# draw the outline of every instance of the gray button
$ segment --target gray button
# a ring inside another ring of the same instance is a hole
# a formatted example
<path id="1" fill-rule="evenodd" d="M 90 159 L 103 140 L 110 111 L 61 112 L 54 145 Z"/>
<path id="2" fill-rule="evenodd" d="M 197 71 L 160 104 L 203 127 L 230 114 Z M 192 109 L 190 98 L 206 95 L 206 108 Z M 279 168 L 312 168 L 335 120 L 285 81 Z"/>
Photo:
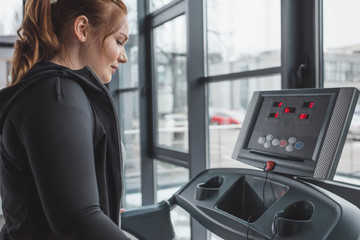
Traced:
<path id="1" fill-rule="evenodd" d="M 275 146 L 279 145 L 280 140 L 278 139 L 273 139 L 272 141 L 272 145 Z"/>
<path id="2" fill-rule="evenodd" d="M 259 137 L 258 142 L 260 144 L 264 144 L 266 140 L 265 137 Z"/>
<path id="3" fill-rule="evenodd" d="M 293 145 L 290 145 L 286 146 L 285 150 L 286 148 L 286 151 L 290 152 L 294 150 L 294 149 Z"/>
<path id="4" fill-rule="evenodd" d="M 270 134 L 266 136 L 266 140 L 272 141 L 271 140 L 273 139 L 273 135 Z"/>

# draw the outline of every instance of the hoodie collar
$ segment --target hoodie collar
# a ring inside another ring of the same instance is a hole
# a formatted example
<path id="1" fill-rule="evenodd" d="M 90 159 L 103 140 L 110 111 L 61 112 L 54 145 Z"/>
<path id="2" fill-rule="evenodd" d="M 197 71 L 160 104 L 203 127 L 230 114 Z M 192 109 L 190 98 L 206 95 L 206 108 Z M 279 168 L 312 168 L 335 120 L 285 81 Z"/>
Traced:
<path id="1" fill-rule="evenodd" d="M 12 86 L 0 90 L 0 134 L 2 133 L 3 125 L 8 112 L 11 108 L 11 107 L 23 93 L 25 91 L 33 85 L 43 80 L 53 77 L 60 76 L 69 77 L 75 80 L 84 88 L 88 91 L 99 94 L 100 93 L 104 94 L 104 90 L 107 91 L 105 85 L 100 81 L 96 75 L 88 65 L 83 68 L 78 70 L 72 70 L 63 66 L 47 61 L 43 61 L 38 63 L 16 84 Z"/>

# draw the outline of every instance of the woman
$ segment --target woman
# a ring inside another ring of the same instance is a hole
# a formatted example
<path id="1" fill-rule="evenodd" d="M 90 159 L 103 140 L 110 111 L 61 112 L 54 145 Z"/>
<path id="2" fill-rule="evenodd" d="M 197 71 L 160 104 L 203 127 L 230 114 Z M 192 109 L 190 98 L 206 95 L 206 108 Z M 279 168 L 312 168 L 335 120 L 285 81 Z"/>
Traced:
<path id="1" fill-rule="evenodd" d="M 26 0 L 24 22 L 18 32 L 19 38 L 15 45 L 15 51 L 12 66 L 12 85 L 0 92 L 0 106 L 1 162 L 0 166 L 1 184 L 1 193 L 5 222 L 0 235 L 0 239 L 108 239 L 129 239 L 119 228 L 120 200 L 122 189 L 122 165 L 121 144 L 115 110 L 112 100 L 104 84 L 109 82 L 121 63 L 125 63 L 127 59 L 124 46 L 128 39 L 128 24 L 126 18 L 127 9 L 122 0 Z"/>

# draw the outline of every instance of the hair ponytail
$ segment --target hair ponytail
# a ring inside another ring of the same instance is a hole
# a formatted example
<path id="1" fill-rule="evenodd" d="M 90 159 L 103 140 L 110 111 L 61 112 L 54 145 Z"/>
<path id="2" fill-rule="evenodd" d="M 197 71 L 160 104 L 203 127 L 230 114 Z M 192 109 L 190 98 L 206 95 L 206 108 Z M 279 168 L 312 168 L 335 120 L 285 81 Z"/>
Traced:
<path id="1" fill-rule="evenodd" d="M 51 15 L 51 4 L 50 0 L 28 0 L 26 1 L 24 18 L 21 26 L 17 32 L 19 38 L 15 44 L 14 55 L 12 61 L 12 68 L 11 72 L 12 76 L 11 85 L 15 84 L 38 62 L 44 60 L 48 60 L 60 52 L 60 45 L 57 37 L 53 29 Z"/>

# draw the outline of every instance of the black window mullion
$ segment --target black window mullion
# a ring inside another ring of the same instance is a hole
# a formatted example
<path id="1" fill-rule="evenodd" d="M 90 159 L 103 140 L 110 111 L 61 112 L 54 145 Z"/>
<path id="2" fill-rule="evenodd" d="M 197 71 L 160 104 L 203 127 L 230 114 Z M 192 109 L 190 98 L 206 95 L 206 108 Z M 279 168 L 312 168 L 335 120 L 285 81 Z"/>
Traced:
<path id="1" fill-rule="evenodd" d="M 207 168 L 208 152 L 208 144 L 207 111 L 207 97 L 206 84 L 200 80 L 205 76 L 205 66 L 204 29 L 205 0 L 187 0 L 187 9 L 188 53 L 187 72 L 188 78 L 188 105 L 189 127 L 189 162 L 190 178 L 194 177 L 200 172 Z M 207 230 L 198 222 L 192 218 L 191 221 L 191 239 L 207 239 L 208 235 Z"/>
<path id="2" fill-rule="evenodd" d="M 297 88 L 313 88 L 319 85 L 318 83 L 319 79 L 317 75 L 318 74 L 316 68 L 318 67 L 317 60 L 319 55 L 318 50 L 318 24 L 316 11 L 318 10 L 318 0 L 305 0 L 301 1 L 285 0 L 281 0 L 281 52 L 282 74 L 282 89 Z"/>
<path id="3" fill-rule="evenodd" d="M 139 87 L 135 87 L 131 88 L 127 88 L 117 89 L 113 92 L 116 94 L 120 94 L 126 92 L 134 92 L 139 90 Z"/>
<path id="4" fill-rule="evenodd" d="M 162 161 L 178 166 L 186 168 L 189 168 L 189 154 L 184 152 L 179 151 L 175 151 L 171 149 L 162 148 L 158 147 L 154 147 L 153 150 L 153 159 L 159 160 Z"/>
<path id="5" fill-rule="evenodd" d="M 184 14 L 185 10 L 185 1 L 183 0 L 179 0 L 173 2 L 169 4 L 149 15 L 148 17 L 151 23 L 151 27 L 154 28 L 181 15 Z"/>
<path id="6" fill-rule="evenodd" d="M 155 200 L 155 187 L 154 166 L 154 162 L 150 153 L 151 153 L 153 146 L 153 131 L 152 110 L 153 108 L 152 103 L 151 78 L 147 77 L 151 75 L 151 67 L 150 63 L 152 62 L 151 57 L 151 30 L 147 16 L 148 8 L 148 1 L 139 0 L 137 1 L 138 7 L 138 18 L 139 48 L 138 56 L 139 62 L 139 86 L 140 90 L 139 93 L 140 115 L 140 138 L 141 160 L 141 181 L 142 205 L 154 204 Z"/>
<path id="7" fill-rule="evenodd" d="M 261 77 L 266 76 L 273 75 L 281 73 L 281 67 L 273 67 L 275 68 L 270 68 L 254 70 L 250 71 L 241 72 L 219 75 L 204 77 L 203 80 L 204 81 L 208 83 L 213 82 L 225 81 L 232 80 L 237 80 L 243 78 Z"/>

